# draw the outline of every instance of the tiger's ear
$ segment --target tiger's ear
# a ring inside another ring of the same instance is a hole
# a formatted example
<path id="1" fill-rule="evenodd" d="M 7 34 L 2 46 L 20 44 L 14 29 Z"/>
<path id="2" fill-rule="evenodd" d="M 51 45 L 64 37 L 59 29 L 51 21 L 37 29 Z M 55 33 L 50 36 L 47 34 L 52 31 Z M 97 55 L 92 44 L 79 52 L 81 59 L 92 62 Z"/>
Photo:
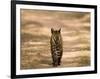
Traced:
<path id="1" fill-rule="evenodd" d="M 51 27 L 51 33 L 55 32 L 54 31 L 53 27 L 52 29 Z"/>
<path id="2" fill-rule="evenodd" d="M 58 31 L 60 32 L 61 31 L 61 27 Z"/>

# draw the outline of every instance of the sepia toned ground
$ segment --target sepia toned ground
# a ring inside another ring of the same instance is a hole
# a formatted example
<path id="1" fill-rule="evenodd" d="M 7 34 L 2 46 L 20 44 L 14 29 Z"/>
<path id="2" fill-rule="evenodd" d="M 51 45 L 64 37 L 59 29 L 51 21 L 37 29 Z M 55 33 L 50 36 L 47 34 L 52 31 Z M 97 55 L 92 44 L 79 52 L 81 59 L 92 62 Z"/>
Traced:
<path id="1" fill-rule="evenodd" d="M 21 65 L 21 69 L 28 69 L 45 68 L 52 68 L 52 60 L 50 48 L 50 44 L 51 28 L 52 28 L 56 29 L 61 28 L 61 32 L 63 40 L 63 51 L 62 62 L 60 66 L 58 67 L 76 67 L 89 66 L 90 64 L 90 13 L 83 12 L 71 12 L 63 11 L 65 12 L 57 11 L 51 11 L 33 10 L 29 10 L 21 9 L 21 60 L 20 60 L 21 62 L 20 67 Z"/>

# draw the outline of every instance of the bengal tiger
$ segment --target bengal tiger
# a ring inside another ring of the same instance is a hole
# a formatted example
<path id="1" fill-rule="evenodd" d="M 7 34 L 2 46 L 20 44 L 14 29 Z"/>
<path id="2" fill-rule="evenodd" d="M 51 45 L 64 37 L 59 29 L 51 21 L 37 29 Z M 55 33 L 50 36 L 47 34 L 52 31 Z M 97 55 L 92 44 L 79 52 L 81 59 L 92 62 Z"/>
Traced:
<path id="1" fill-rule="evenodd" d="M 63 52 L 62 38 L 61 35 L 61 28 L 58 30 L 54 30 L 52 27 L 51 29 L 51 36 L 50 41 L 51 49 L 51 53 L 53 62 L 52 63 L 53 67 L 58 67 L 56 66 L 60 65 Z"/>

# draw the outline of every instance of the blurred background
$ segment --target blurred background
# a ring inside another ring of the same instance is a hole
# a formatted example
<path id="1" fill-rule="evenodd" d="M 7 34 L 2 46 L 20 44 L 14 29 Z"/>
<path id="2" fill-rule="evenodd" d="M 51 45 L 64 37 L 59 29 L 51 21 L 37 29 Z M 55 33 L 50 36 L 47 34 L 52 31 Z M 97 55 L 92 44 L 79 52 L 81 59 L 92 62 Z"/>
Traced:
<path id="1" fill-rule="evenodd" d="M 90 60 L 90 13 L 84 12 L 79 12 L 55 11 L 41 10 L 21 9 L 21 65 L 20 63 L 21 69 L 26 69 L 43 68 L 52 68 L 52 60 L 50 48 L 50 44 L 51 28 L 52 28 L 56 29 L 61 28 L 61 32 L 63 40 L 63 51 L 62 62 L 60 66 L 58 67 L 76 67 L 89 66 L 91 61 Z"/>

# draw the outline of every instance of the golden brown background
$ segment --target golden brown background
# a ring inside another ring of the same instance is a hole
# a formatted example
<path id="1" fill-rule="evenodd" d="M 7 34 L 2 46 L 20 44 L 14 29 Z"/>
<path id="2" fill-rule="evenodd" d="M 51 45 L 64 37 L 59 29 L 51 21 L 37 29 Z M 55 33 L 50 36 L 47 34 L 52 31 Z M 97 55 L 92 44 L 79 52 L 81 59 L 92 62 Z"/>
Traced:
<path id="1" fill-rule="evenodd" d="M 76 12 L 58 11 L 38 10 L 25 9 L 21 9 L 21 60 L 20 60 L 21 62 L 20 67 L 21 65 L 21 69 L 26 69 L 43 68 L 51 68 L 52 66 L 52 61 L 50 49 L 50 41 L 51 29 L 52 27 L 56 29 L 59 28 L 61 28 L 61 32 L 63 40 L 63 54 L 61 66 L 58 67 L 76 67 L 89 66 L 90 64 L 90 13 L 82 12 Z"/>

